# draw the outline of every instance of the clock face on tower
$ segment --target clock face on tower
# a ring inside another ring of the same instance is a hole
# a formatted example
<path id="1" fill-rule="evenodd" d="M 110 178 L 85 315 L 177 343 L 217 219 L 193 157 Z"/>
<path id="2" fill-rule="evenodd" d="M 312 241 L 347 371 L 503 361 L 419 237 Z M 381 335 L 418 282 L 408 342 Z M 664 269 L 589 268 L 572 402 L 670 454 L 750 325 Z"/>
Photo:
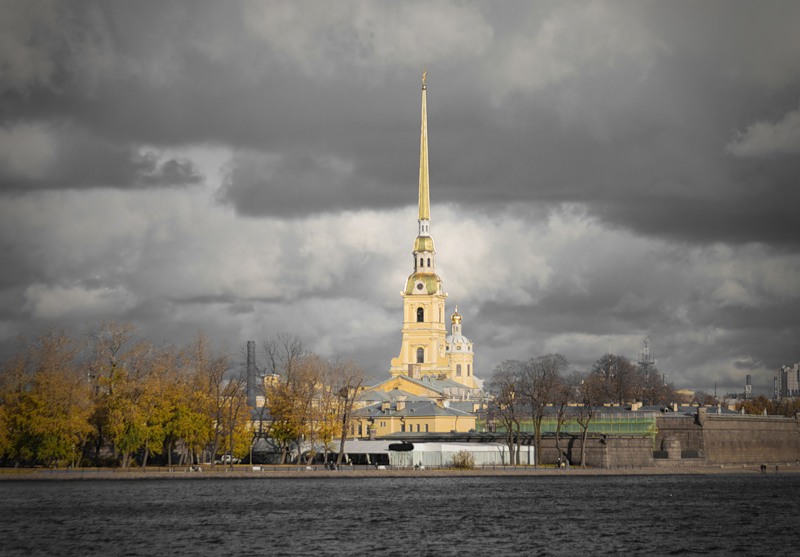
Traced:
<path id="1" fill-rule="evenodd" d="M 417 291 L 418 290 L 422 290 L 424 288 L 424 284 L 421 282 L 420 282 L 416 284 Z"/>

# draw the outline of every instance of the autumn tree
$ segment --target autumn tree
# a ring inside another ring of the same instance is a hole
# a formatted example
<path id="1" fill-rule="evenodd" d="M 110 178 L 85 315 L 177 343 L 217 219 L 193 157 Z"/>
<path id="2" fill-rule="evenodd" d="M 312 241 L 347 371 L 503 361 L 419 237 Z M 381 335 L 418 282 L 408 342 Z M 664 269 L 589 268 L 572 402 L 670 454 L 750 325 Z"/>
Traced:
<path id="1" fill-rule="evenodd" d="M 582 376 L 579 372 L 573 372 L 564 376 L 560 376 L 553 389 L 552 401 L 556 411 L 556 422 L 555 439 L 556 449 L 560 458 L 565 459 L 565 454 L 561 447 L 561 431 L 568 416 L 568 410 L 569 404 L 579 399 L 579 389 Z"/>
<path id="2" fill-rule="evenodd" d="M 222 435 L 226 448 L 227 453 L 232 456 L 244 454 L 249 446 L 250 440 L 248 429 L 250 419 L 249 410 L 246 399 L 246 378 L 243 372 L 228 378 L 222 390 L 222 402 L 224 421 L 222 431 Z M 228 463 L 231 467 L 233 463 L 231 458 Z"/>
<path id="3" fill-rule="evenodd" d="M 273 376 L 280 376 L 286 378 L 290 378 L 295 368 L 298 364 L 308 353 L 301 339 L 297 336 L 286 333 L 281 333 L 272 338 L 268 339 L 263 343 L 263 348 L 266 359 L 266 373 Z"/>
<path id="4" fill-rule="evenodd" d="M 266 363 L 265 372 L 268 378 L 265 386 L 266 404 L 271 420 L 268 433 L 281 449 L 281 463 L 285 463 L 291 447 L 298 447 L 298 457 L 302 456 L 299 446 L 303 441 L 310 447 L 308 458 L 313 460 L 316 447 L 321 447 L 326 461 L 334 438 L 340 437 L 339 464 L 343 454 L 342 446 L 346 437 L 356 396 L 365 378 L 363 370 L 352 361 L 328 360 L 306 350 L 301 339 L 293 335 L 282 333 L 268 340 L 263 344 Z"/>
<path id="5" fill-rule="evenodd" d="M 211 408 L 208 383 L 187 356 L 192 350 L 181 352 L 171 346 L 158 347 L 133 337 L 131 328 L 116 325 L 107 329 L 103 335 L 98 335 L 93 369 L 97 375 L 97 408 L 95 418 L 99 439 L 108 440 L 122 467 L 131 466 L 135 455 L 140 456 L 140 465 L 145 468 L 151 455 L 166 453 L 171 466 L 173 450 L 178 443 L 190 446 L 192 454 L 197 454 L 210 443 L 212 429 Z"/>
<path id="6" fill-rule="evenodd" d="M 778 400 L 770 399 L 763 395 L 758 396 L 758 397 L 741 401 L 736 406 L 737 411 L 743 411 L 747 414 L 756 415 L 780 415 L 790 417 L 795 417 L 800 411 L 800 398 L 783 398 Z"/>
<path id="7" fill-rule="evenodd" d="M 344 454 L 345 441 L 350 424 L 352 413 L 357 396 L 365 380 L 365 374 L 362 368 L 352 361 L 337 362 L 334 366 L 334 375 L 331 390 L 337 394 L 339 423 L 341 427 L 339 431 L 340 443 L 336 465 L 341 465 Z"/>
<path id="8" fill-rule="evenodd" d="M 339 362 L 334 361 L 320 360 L 320 368 L 314 403 L 312 404 L 311 415 L 312 422 L 309 433 L 308 440 L 311 445 L 311 455 L 313 459 L 314 447 L 318 444 L 323 450 L 323 462 L 327 462 L 329 453 L 332 449 L 332 442 L 339 429 L 339 414 L 341 405 L 336 385 Z"/>
<path id="9" fill-rule="evenodd" d="M 249 422 L 249 411 L 246 405 L 246 379 L 243 371 L 234 370 L 226 356 L 212 351 L 208 338 L 202 334 L 197 334 L 187 350 L 188 364 L 197 376 L 198 386 L 203 391 L 201 395 L 196 396 L 196 400 L 206 405 L 205 412 L 210 419 L 210 427 L 206 441 L 213 458 L 223 450 L 230 452 L 232 456 L 236 453 L 242 454 L 242 439 L 246 437 L 245 431 Z M 193 452 L 197 452 L 197 448 L 193 448 Z"/>
<path id="10" fill-rule="evenodd" d="M 208 443 L 213 427 L 213 421 L 208 409 L 212 407 L 208 390 L 205 383 L 195 370 L 183 362 L 179 369 L 174 381 L 169 384 L 163 396 L 169 399 L 169 413 L 165 427 L 165 450 L 167 454 L 167 463 L 170 468 L 173 464 L 173 453 L 180 453 L 180 464 L 185 466 L 191 455 L 200 453 Z"/>
<path id="11" fill-rule="evenodd" d="M 292 393 L 296 400 L 296 407 L 301 421 L 302 429 L 302 438 L 297 440 L 299 445 L 301 441 L 306 441 L 309 448 L 308 461 L 313 460 L 319 438 L 320 428 L 324 428 L 329 435 L 331 431 L 335 414 L 335 408 L 332 404 L 333 394 L 327 381 L 330 367 L 327 361 L 315 354 L 309 354 L 300 360 L 299 364 L 293 372 L 291 380 L 293 387 Z M 328 412 L 324 412 L 324 408 L 328 408 Z M 301 451 L 297 456 L 303 456 Z"/>
<path id="12" fill-rule="evenodd" d="M 89 336 L 92 353 L 88 366 L 92 382 L 95 405 L 92 421 L 94 427 L 95 459 L 105 447 L 110 448 L 124 467 L 130 466 L 134 455 L 141 456 L 141 466 L 145 467 L 151 456 L 166 453 L 168 464 L 172 465 L 173 452 L 178 446 L 192 454 L 198 454 L 207 446 L 211 437 L 212 425 L 208 383 L 197 370 L 191 357 L 191 347 L 181 351 L 171 346 L 157 347 L 136 337 L 133 324 L 113 322 L 102 322 Z M 182 460 L 190 456 L 184 453 Z"/>
<path id="13" fill-rule="evenodd" d="M 799 412 L 800 414 L 800 398 L 795 397 L 793 398 L 785 398 L 775 401 L 774 412 L 775 415 L 781 415 L 789 417 L 796 417 Z"/>
<path id="14" fill-rule="evenodd" d="M 599 412 L 598 404 L 607 396 L 607 381 L 602 375 L 592 372 L 590 372 L 583 377 L 578 386 L 578 397 L 581 404 L 579 408 L 579 414 L 576 420 L 581 430 L 581 443 L 580 466 L 585 468 L 586 464 L 586 449 L 591 422 Z"/>
<path id="15" fill-rule="evenodd" d="M 605 354 L 592 365 L 591 374 L 599 377 L 600 398 L 599 402 L 603 403 L 608 402 L 621 405 L 628 401 L 637 398 L 636 393 L 640 391 L 638 369 L 631 361 L 624 357 L 611 354 Z"/>
<path id="16" fill-rule="evenodd" d="M 266 403 L 269 409 L 271 420 L 269 430 L 269 434 L 281 451 L 281 464 L 285 463 L 292 443 L 301 438 L 305 430 L 297 399 L 294 393 L 294 385 L 284 380 L 276 380 L 268 383 L 266 387 Z"/>
<path id="17" fill-rule="evenodd" d="M 105 429 L 123 468 L 129 467 L 136 452 L 147 444 L 149 436 L 148 423 L 148 405 L 153 399 L 148 391 L 154 387 L 149 377 L 155 348 L 147 342 L 139 341 L 128 353 L 124 364 L 114 366 L 108 377 L 101 377 L 100 382 L 105 394 L 103 401 L 106 418 Z"/>
<path id="18" fill-rule="evenodd" d="M 669 402 L 672 397 L 672 389 L 665 383 L 663 375 L 652 365 L 647 364 L 638 366 L 638 385 L 639 389 L 636 398 L 646 404 L 650 405 Z"/>
<path id="19" fill-rule="evenodd" d="M 266 385 L 266 402 L 271 418 L 269 434 L 281 449 L 281 464 L 285 463 L 291 447 L 297 447 L 299 459 L 302 453 L 300 446 L 302 441 L 314 435 L 313 428 L 315 417 L 319 412 L 318 391 L 325 373 L 326 364 L 320 357 L 307 351 L 298 337 L 287 334 L 279 334 L 275 338 L 267 340 L 264 344 L 268 372 L 272 378 Z"/>
<path id="20" fill-rule="evenodd" d="M 21 399 L 28 386 L 27 359 L 24 345 L 21 350 L 6 361 L 0 369 L 0 460 L 11 461 L 18 465 L 22 459 L 22 454 L 26 447 L 25 430 L 23 426 L 25 421 L 22 416 L 20 410 Z"/>
<path id="21" fill-rule="evenodd" d="M 92 438 L 94 442 L 94 460 L 99 461 L 101 453 L 109 441 L 108 432 L 110 403 L 113 396 L 113 387 L 116 380 L 120 379 L 122 374 L 117 373 L 119 367 L 124 366 L 130 350 L 135 344 L 135 328 L 132 324 L 113 321 L 101 321 L 89 335 L 90 358 L 87 364 L 87 377 L 92 387 L 93 412 L 90 420 L 93 426 Z"/>
<path id="22" fill-rule="evenodd" d="M 514 465 L 519 464 L 519 455 L 521 440 L 521 424 L 524 412 L 523 403 L 523 397 L 519 389 L 522 375 L 524 371 L 524 363 L 514 360 L 506 360 L 496 367 L 493 375 L 487 384 L 487 390 L 491 396 L 488 414 L 490 419 L 500 424 L 505 429 L 506 443 L 509 449 L 510 463 Z"/>
<path id="23" fill-rule="evenodd" d="M 561 371 L 567 367 L 567 360 L 559 354 L 550 354 L 532 359 L 520 366 L 521 372 L 519 383 L 519 391 L 529 408 L 534 433 L 535 457 L 537 464 L 541 464 L 541 452 L 542 422 L 544 418 L 546 406 L 553 401 L 556 389 L 561 378 Z"/>
<path id="24" fill-rule="evenodd" d="M 2 392 L 4 435 L 0 441 L 8 458 L 16 462 L 25 461 L 50 465 L 78 465 L 91 428 L 89 421 L 91 410 L 90 390 L 83 372 L 78 363 L 78 347 L 74 341 L 63 334 L 50 331 L 40 336 L 24 348 L 24 355 L 16 357 L 3 370 Z"/>
<path id="25" fill-rule="evenodd" d="M 712 394 L 706 392 L 702 390 L 699 390 L 694 392 L 691 396 L 687 395 L 676 402 L 685 403 L 696 404 L 700 406 L 716 406 L 720 402 L 718 398 Z"/>
<path id="26" fill-rule="evenodd" d="M 174 389 L 179 362 L 176 350 L 171 345 L 150 351 L 147 363 L 147 372 L 141 379 L 141 391 L 138 410 L 142 421 L 143 440 L 141 466 L 145 469 L 150 455 L 160 455 L 165 449 L 174 404 L 179 402 L 169 395 Z"/>

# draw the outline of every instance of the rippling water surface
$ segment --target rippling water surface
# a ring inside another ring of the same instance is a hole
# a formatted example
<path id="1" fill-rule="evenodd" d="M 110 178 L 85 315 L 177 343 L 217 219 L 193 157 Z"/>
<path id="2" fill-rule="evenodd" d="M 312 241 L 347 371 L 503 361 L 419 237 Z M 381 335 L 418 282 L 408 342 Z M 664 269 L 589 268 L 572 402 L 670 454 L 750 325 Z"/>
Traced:
<path id="1" fill-rule="evenodd" d="M 583 476 L 443 478 L 439 477 L 379 478 L 255 479 L 31 481 L 0 482 L 0 554 L 5 555 L 372 555 L 591 555 L 612 554 L 645 555 L 797 555 L 800 518 L 800 475 L 772 475 L 764 476 Z"/>

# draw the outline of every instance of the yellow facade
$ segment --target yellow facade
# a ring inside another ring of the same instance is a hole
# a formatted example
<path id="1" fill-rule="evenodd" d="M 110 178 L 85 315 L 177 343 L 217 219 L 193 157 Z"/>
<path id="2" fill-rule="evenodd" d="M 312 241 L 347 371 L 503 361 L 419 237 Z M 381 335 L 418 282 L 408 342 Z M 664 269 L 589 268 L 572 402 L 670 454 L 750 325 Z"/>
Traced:
<path id="1" fill-rule="evenodd" d="M 360 416 L 354 419 L 351 429 L 351 436 L 361 438 L 369 438 L 371 429 L 377 438 L 396 433 L 439 433 L 454 432 L 465 433 L 476 429 L 476 416 L 463 413 L 456 415 L 416 415 L 409 413 L 402 415 L 393 409 L 390 413 L 368 417 Z"/>
<path id="2" fill-rule="evenodd" d="M 445 303 L 446 295 L 440 291 L 430 294 L 423 289 L 419 293 L 403 294 L 404 317 L 402 331 L 402 341 L 399 357 L 391 359 L 391 375 L 407 375 L 418 379 L 425 375 L 449 375 L 450 364 L 446 351 Z"/>

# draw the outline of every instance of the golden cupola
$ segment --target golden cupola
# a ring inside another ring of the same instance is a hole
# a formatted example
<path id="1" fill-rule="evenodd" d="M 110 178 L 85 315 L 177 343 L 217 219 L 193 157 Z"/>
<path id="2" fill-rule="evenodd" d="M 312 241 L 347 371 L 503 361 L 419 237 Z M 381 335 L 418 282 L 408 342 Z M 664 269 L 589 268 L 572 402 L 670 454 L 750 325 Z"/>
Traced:
<path id="1" fill-rule="evenodd" d="M 447 349 L 450 353 L 472 353 L 472 342 L 462 334 L 462 327 L 461 325 L 462 317 L 458 310 L 458 306 L 456 306 L 454 312 L 451 316 L 451 334 L 446 337 Z"/>

